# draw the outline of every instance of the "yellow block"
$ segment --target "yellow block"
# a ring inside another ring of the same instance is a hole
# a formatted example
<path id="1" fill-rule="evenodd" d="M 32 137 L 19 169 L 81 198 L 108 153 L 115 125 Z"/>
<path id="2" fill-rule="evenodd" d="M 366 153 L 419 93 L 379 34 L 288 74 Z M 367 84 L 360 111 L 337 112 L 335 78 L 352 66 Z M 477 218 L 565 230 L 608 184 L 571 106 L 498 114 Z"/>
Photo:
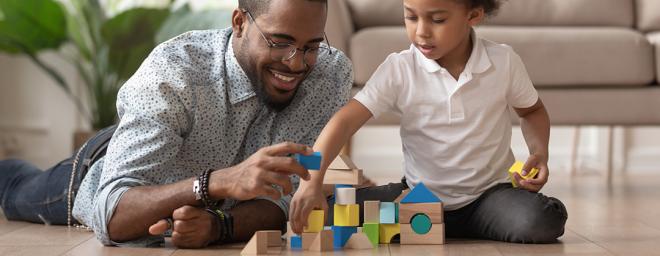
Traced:
<path id="1" fill-rule="evenodd" d="M 382 223 L 378 225 L 379 227 L 379 243 L 382 244 L 390 244 L 391 240 L 395 235 L 400 234 L 400 229 L 401 231 L 400 225 L 399 223 L 393 224 L 382 224 Z"/>
<path id="2" fill-rule="evenodd" d="M 340 205 L 334 204 L 334 226 L 359 226 L 359 204 L 344 205 Z"/>
<path id="3" fill-rule="evenodd" d="M 539 170 L 538 168 L 532 168 L 532 169 L 527 175 L 523 175 L 522 173 L 522 169 L 524 165 L 524 163 L 519 161 L 516 161 L 511 167 L 508 172 L 509 172 L 509 177 L 512 183 L 513 187 L 517 187 L 518 186 L 515 181 L 514 175 L 512 174 L 517 173 L 518 173 L 520 177 L 526 180 L 532 178 L 538 174 Z"/>
<path id="4" fill-rule="evenodd" d="M 303 229 L 305 230 L 302 232 L 309 233 L 317 233 L 323 230 L 324 224 L 324 211 L 322 210 L 312 210 L 308 217 L 308 222 L 307 227 Z"/>

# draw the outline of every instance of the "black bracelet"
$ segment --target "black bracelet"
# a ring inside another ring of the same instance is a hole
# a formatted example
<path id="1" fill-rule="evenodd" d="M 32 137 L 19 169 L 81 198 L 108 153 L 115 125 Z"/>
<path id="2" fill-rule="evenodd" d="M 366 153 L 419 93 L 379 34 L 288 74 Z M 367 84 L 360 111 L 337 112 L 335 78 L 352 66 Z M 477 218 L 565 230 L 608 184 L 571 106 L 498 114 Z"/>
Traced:
<path id="1" fill-rule="evenodd" d="M 217 228 L 218 233 L 218 237 L 212 243 L 220 242 L 221 243 L 225 243 L 233 241 L 233 217 L 229 213 L 222 210 L 218 208 L 206 208 L 206 210 L 214 216 L 217 224 L 218 222 Z"/>
<path id="2" fill-rule="evenodd" d="M 210 174 L 215 170 L 211 169 L 207 169 L 201 173 L 198 179 L 199 181 L 200 190 L 201 196 L 201 200 L 205 207 L 217 206 L 217 202 L 211 200 L 209 193 L 209 188 Z"/>

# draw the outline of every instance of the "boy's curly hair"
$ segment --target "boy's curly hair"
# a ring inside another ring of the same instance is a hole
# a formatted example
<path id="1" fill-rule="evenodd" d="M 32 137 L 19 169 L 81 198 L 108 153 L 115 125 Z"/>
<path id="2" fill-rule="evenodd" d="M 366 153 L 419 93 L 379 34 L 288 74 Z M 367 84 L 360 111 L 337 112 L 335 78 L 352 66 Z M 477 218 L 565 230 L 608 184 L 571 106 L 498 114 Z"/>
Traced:
<path id="1" fill-rule="evenodd" d="M 476 8 L 480 7 L 484 9 L 486 16 L 492 16 L 496 14 L 504 0 L 458 0 L 464 4 L 469 8 Z"/>

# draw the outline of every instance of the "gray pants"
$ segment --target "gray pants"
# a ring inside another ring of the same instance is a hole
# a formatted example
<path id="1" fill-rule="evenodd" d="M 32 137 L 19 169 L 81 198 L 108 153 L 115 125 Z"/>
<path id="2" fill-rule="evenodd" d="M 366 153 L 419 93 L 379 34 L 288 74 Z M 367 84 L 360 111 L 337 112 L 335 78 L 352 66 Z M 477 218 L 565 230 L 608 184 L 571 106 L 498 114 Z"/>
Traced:
<path id="1" fill-rule="evenodd" d="M 446 238 L 455 238 L 485 239 L 508 242 L 521 243 L 556 243 L 558 237 L 562 236 L 567 218 L 567 211 L 562 202 L 555 198 L 513 187 L 510 183 L 503 183 L 492 187 L 482 194 L 477 200 L 466 206 L 454 211 L 445 211 L 444 217 Z M 362 205 L 365 200 L 393 201 L 408 187 L 404 183 L 391 183 L 387 185 L 358 189 L 356 193 L 356 203 Z M 332 210 L 330 210 L 326 225 L 331 225 L 333 218 Z M 330 197 L 327 202 L 331 206 L 334 202 L 334 198 Z M 360 225 L 363 221 L 363 215 L 361 206 Z"/>

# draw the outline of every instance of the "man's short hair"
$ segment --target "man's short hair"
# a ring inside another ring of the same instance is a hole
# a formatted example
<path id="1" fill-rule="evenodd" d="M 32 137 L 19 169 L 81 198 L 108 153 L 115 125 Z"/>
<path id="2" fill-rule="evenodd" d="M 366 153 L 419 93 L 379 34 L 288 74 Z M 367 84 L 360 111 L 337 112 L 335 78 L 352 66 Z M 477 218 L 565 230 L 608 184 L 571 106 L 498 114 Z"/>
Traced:
<path id="1" fill-rule="evenodd" d="M 238 8 L 246 10 L 250 12 L 250 13 L 255 19 L 262 14 L 267 12 L 272 0 L 239 0 L 239 3 Z M 323 3 L 327 4 L 327 0 L 307 0 L 307 1 Z M 286 0 L 289 1 L 291 0 Z"/>

